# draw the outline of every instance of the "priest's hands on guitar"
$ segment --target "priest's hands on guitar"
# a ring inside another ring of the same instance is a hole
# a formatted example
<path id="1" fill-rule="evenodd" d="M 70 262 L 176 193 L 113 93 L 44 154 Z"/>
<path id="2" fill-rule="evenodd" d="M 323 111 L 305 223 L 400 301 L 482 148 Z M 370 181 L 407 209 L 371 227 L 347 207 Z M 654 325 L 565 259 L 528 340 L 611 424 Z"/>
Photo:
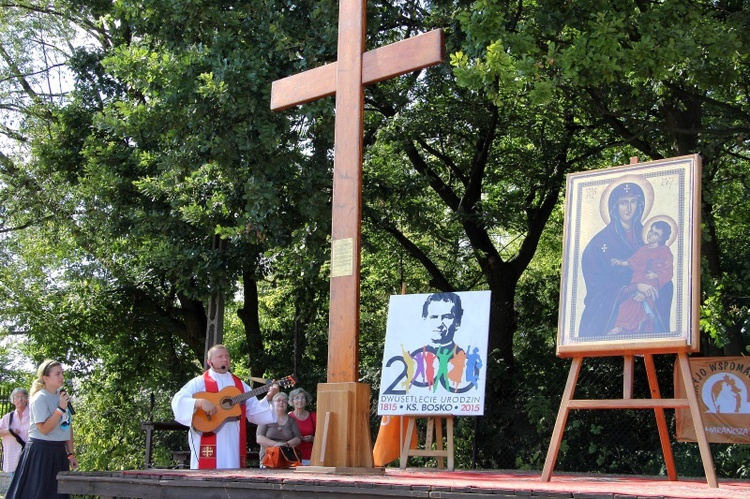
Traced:
<path id="1" fill-rule="evenodd" d="M 292 374 L 279 380 L 243 393 L 237 388 L 233 386 L 226 387 L 218 392 L 196 392 L 193 397 L 201 400 L 196 405 L 196 411 L 193 416 L 192 425 L 195 430 L 202 432 L 210 432 L 216 430 L 226 419 L 240 417 L 241 409 L 239 404 L 254 396 L 268 392 L 278 392 L 279 387 L 287 388 L 295 385 L 298 379 Z"/>

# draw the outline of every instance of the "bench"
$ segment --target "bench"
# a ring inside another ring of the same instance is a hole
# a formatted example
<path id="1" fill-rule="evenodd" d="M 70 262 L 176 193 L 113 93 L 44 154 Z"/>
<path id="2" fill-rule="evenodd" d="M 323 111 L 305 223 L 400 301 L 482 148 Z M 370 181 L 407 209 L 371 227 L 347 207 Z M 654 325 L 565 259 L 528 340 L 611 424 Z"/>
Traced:
<path id="1" fill-rule="evenodd" d="M 152 421 L 143 421 L 141 424 L 141 429 L 146 432 L 145 447 L 145 469 L 149 469 L 152 468 L 152 460 L 151 456 L 153 443 L 153 431 L 171 431 L 180 430 L 184 431 L 188 429 L 188 427 L 175 421 L 156 422 Z"/>

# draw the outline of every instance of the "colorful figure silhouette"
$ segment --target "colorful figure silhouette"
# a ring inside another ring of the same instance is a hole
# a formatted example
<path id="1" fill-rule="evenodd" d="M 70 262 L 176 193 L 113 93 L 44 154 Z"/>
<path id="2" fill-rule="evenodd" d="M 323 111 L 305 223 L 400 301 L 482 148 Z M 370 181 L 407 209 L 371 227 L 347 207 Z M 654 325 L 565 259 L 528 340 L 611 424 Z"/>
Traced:
<path id="1" fill-rule="evenodd" d="M 425 368 L 425 357 L 424 353 L 425 349 L 420 352 L 416 352 L 411 354 L 412 358 L 416 361 L 416 370 L 412 379 L 411 380 L 411 385 L 415 382 L 420 375 L 423 383 L 427 383 Z"/>
<path id="2" fill-rule="evenodd" d="M 436 354 L 439 362 L 438 371 L 435 379 L 435 383 L 433 388 L 433 392 L 436 391 L 438 386 L 441 385 L 447 390 L 449 390 L 448 370 L 449 361 L 453 355 L 453 350 L 443 349 L 442 348 L 437 350 Z"/>
<path id="3" fill-rule="evenodd" d="M 449 381 L 453 387 L 453 391 L 456 392 L 463 378 L 466 361 L 467 357 L 465 351 L 459 350 L 454 345 L 453 355 L 449 362 L 453 367 L 448 374 Z"/>
<path id="4" fill-rule="evenodd" d="M 407 394 L 415 376 L 415 367 L 416 363 L 409 352 L 404 347 L 401 343 L 402 354 L 404 362 L 406 366 L 406 377 L 401 384 L 404 388 Z"/>
<path id="5" fill-rule="evenodd" d="M 473 384 L 475 389 L 478 389 L 477 383 L 480 370 L 483 366 L 478 347 L 474 347 L 473 353 L 470 344 L 467 349 L 467 351 L 472 353 L 467 354 L 466 359 L 466 381 L 471 384 Z"/>
<path id="6" fill-rule="evenodd" d="M 435 376 L 434 361 L 435 363 L 436 356 L 433 352 L 429 351 L 425 345 L 422 351 L 426 369 L 426 377 L 428 389 L 432 389 L 434 384 Z"/>

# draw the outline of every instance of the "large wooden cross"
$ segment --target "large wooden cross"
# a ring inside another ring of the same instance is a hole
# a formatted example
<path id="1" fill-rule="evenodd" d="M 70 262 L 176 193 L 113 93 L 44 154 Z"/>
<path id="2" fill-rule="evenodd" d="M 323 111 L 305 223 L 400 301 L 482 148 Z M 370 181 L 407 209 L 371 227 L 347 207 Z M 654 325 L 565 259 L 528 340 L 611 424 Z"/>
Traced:
<path id="1" fill-rule="evenodd" d="M 364 86 L 442 62 L 444 58 L 442 30 L 436 30 L 373 50 L 365 52 L 366 12 L 366 0 L 341 0 L 339 10 L 338 61 L 272 83 L 271 110 L 280 110 L 335 94 L 336 100 L 332 222 L 332 252 L 330 289 L 328 383 L 357 382 L 358 376 L 359 342 L 360 260 L 362 153 L 364 118 Z"/>

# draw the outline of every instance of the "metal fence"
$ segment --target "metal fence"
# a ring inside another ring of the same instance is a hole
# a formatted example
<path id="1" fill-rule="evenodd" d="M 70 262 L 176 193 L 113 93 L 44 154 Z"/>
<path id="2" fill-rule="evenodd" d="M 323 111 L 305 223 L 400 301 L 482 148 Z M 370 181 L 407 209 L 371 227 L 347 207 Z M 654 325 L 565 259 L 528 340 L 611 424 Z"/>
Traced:
<path id="1" fill-rule="evenodd" d="M 13 389 L 7 388 L 9 389 L 0 388 L 0 415 L 4 415 L 14 409 L 13 405 L 10 401 L 10 395 Z"/>
<path id="2" fill-rule="evenodd" d="M 11 411 L 15 409 L 13 405 L 10 401 L 11 388 L 6 389 L 4 388 L 0 388 L 0 417 Z M 0 462 L 2 462 L 3 454 L 2 450 L 2 446 L 0 446 Z"/>

